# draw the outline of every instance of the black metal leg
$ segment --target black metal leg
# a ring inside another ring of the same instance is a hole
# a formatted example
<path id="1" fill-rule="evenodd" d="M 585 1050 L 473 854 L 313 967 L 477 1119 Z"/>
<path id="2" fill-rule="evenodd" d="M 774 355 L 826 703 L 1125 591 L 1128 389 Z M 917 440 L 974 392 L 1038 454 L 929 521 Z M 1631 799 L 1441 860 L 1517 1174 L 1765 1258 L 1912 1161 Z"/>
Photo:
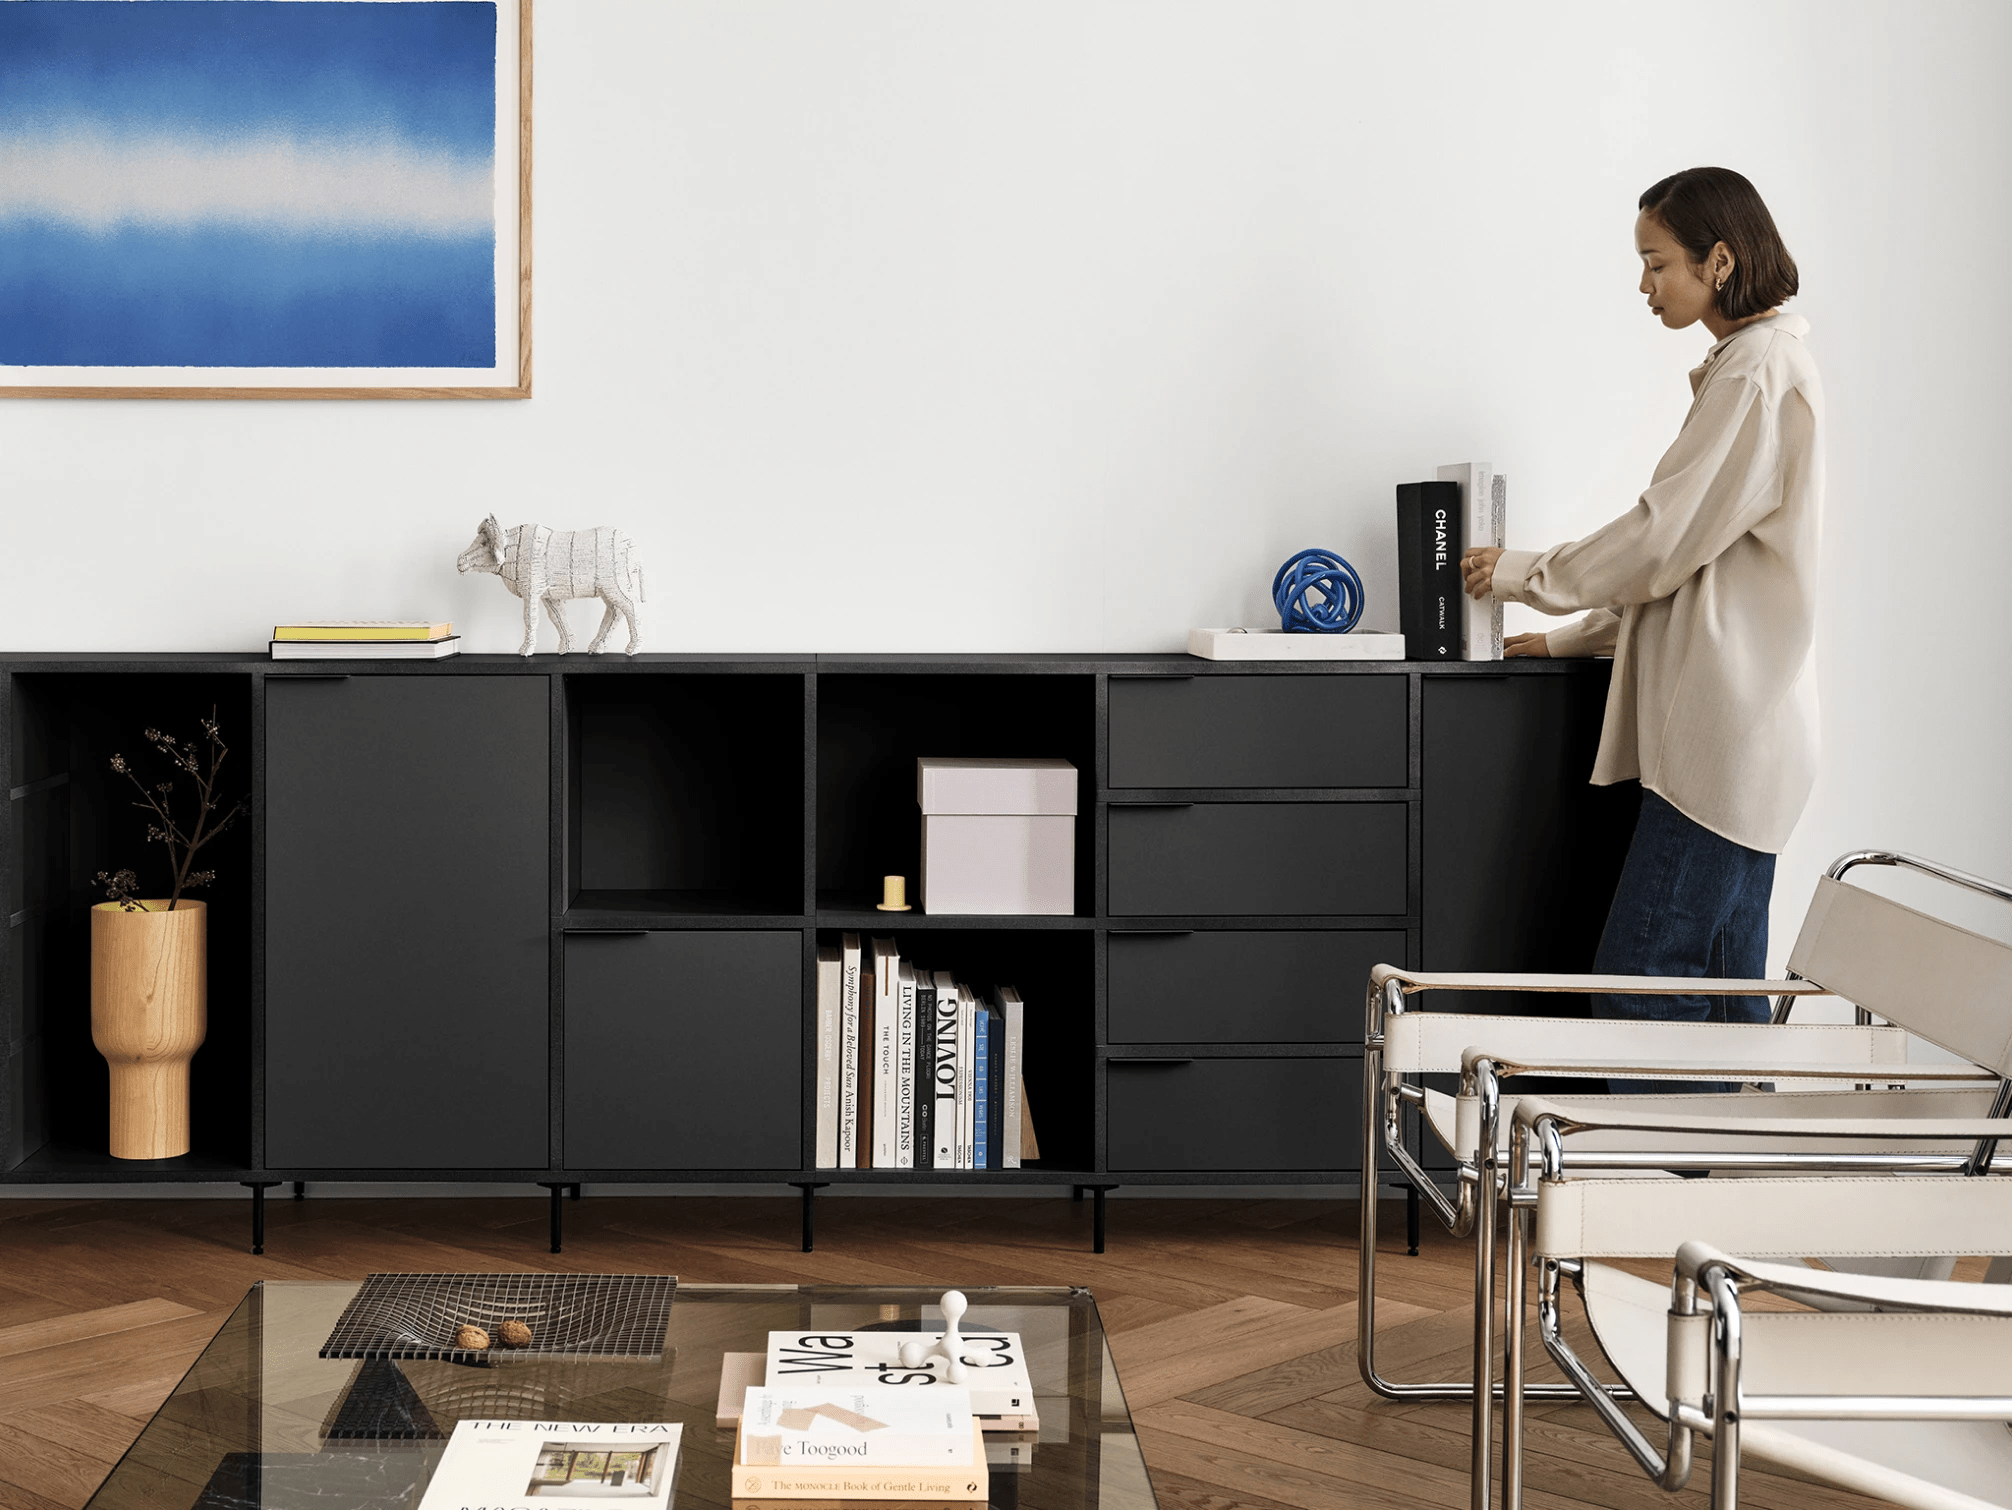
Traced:
<path id="1" fill-rule="evenodd" d="M 252 1192 L 252 1239 L 251 1252 L 256 1255 L 262 1255 L 264 1251 L 265 1221 L 265 1190 L 278 1182 L 274 1181 L 254 1182 L 243 1182 Z"/>
<path id="2" fill-rule="evenodd" d="M 297 1201 L 304 1199 L 306 1185 L 304 1181 L 296 1181 L 292 1183 L 293 1198 Z"/>
<path id="3" fill-rule="evenodd" d="M 1085 1187 L 1081 1185 L 1074 1185 L 1072 1188 L 1072 1202 L 1077 1203 L 1081 1203 L 1084 1195 Z"/>
<path id="4" fill-rule="evenodd" d="M 550 1251 L 555 1254 L 562 1252 L 562 1199 L 568 1187 L 565 1183 L 542 1183 L 549 1193 Z"/>
<path id="5" fill-rule="evenodd" d="M 581 1198 L 582 1186 L 578 1183 L 574 1183 L 569 1188 L 569 1193 L 570 1199 L 578 1202 Z"/>
<path id="6" fill-rule="evenodd" d="M 1096 1185 L 1093 1189 L 1094 1202 L 1093 1225 L 1094 1236 L 1093 1243 L 1093 1251 L 1098 1254 L 1105 1253 L 1106 1231 L 1106 1196 L 1108 1187 Z"/>
<path id="7" fill-rule="evenodd" d="M 808 1253 L 813 1251 L 814 1235 L 815 1192 L 829 1182 L 798 1182 L 797 1186 L 801 1193 L 801 1251 Z"/>
<path id="8" fill-rule="evenodd" d="M 1421 1198 L 1416 1187 L 1406 1183 L 1406 1225 L 1408 1256 L 1417 1256 L 1419 1251 Z"/>

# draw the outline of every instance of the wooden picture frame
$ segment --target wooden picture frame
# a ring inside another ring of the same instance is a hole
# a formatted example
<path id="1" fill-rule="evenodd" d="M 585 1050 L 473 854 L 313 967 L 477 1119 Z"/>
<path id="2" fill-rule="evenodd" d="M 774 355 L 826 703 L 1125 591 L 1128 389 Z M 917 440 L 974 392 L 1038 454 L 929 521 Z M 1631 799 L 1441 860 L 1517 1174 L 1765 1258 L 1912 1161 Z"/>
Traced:
<path id="1" fill-rule="evenodd" d="M 73 367 L 6 365 L 8 353 L 0 353 L 0 398 L 249 399 L 520 399 L 532 396 L 532 62 L 533 0 L 489 0 L 495 15 L 493 286 L 494 325 L 487 369 L 462 359 L 449 367 L 399 367 L 374 363 L 324 367 L 190 365 Z M 478 310 L 475 278 L 463 278 L 456 292 L 467 310 Z M 183 8 L 116 7 L 119 12 L 169 16 Z M 383 5 L 424 5 L 428 0 L 378 0 Z M 465 48 L 462 56 L 477 76 L 481 66 Z M 480 263 L 471 259 L 461 264 L 464 272 Z"/>

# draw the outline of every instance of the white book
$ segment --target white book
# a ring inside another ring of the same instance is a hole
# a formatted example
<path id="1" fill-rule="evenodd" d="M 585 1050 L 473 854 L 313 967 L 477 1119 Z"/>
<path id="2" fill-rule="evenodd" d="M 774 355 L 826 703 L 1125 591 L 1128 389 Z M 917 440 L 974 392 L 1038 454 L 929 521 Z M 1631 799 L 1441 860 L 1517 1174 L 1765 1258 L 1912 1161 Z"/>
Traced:
<path id="1" fill-rule="evenodd" d="M 872 1087 L 873 1107 L 869 1167 L 888 1170 L 895 1167 L 897 1113 L 896 1098 L 896 1047 L 898 1039 L 898 951 L 893 939 L 873 939 L 872 944 L 873 966 L 873 1004 Z"/>
<path id="2" fill-rule="evenodd" d="M 1014 1169 L 1021 1168 L 1020 1150 L 1023 1112 L 1022 1095 L 1024 1009 L 1022 1000 L 1013 988 L 1002 986 L 998 992 L 1004 1041 L 1001 1127 L 996 1135 L 1000 1138 L 1001 1155 L 1000 1167 Z"/>
<path id="3" fill-rule="evenodd" d="M 962 1388 L 947 1385 L 926 1391 L 879 1385 L 877 1381 L 864 1387 L 753 1387 L 746 1391 L 740 1426 L 740 1453 L 743 1464 L 803 1467 L 811 1465 L 927 1467 L 972 1465 L 977 1443 L 970 1395 Z"/>
<path id="4" fill-rule="evenodd" d="M 767 1388 L 837 1389 L 879 1385 L 930 1396 L 947 1387 L 946 1359 L 937 1351 L 912 1370 L 900 1364 L 899 1351 L 903 1343 L 920 1341 L 927 1348 L 942 1339 L 940 1318 L 917 1331 L 834 1330 L 829 1323 L 769 1333 L 765 1375 Z M 972 1411 L 989 1431 L 1033 1429 L 1039 1419 L 1021 1333 L 984 1329 L 968 1313 L 960 1327 L 964 1356 L 983 1365 L 967 1365 L 965 1385 Z"/>
<path id="5" fill-rule="evenodd" d="M 861 1089 L 861 997 L 863 960 L 861 938 L 856 934 L 842 935 L 840 1042 L 840 1106 L 837 1168 L 856 1168 L 861 1141 L 860 1093 Z"/>
<path id="6" fill-rule="evenodd" d="M 968 988 L 959 988 L 959 1060 L 958 1069 L 959 1136 L 958 1169 L 975 1169 L 975 1067 L 977 1014 L 975 997 Z"/>
<path id="7" fill-rule="evenodd" d="M 611 1503 L 665 1510 L 671 1498 L 682 1431 L 680 1423 L 609 1423 L 483 1419 L 458 1422 L 420 1503 L 420 1510 L 463 1510 L 469 1506 L 515 1506 L 531 1500 L 563 1510 L 588 1510 Z"/>
<path id="8" fill-rule="evenodd" d="M 817 998 L 815 1167 L 825 1170 L 839 1166 L 839 1092 L 841 1040 L 840 1020 L 843 991 L 843 967 L 841 950 L 828 947 L 818 949 L 816 957 Z"/>
<path id="9" fill-rule="evenodd" d="M 957 1168 L 957 1079 L 960 1060 L 958 1042 L 958 990 L 953 977 L 947 972 L 937 972 L 935 976 L 936 991 L 935 1018 L 936 1023 L 935 1060 L 932 1069 L 930 1091 L 935 1099 L 932 1120 L 933 1163 L 936 1169 Z"/>
<path id="10" fill-rule="evenodd" d="M 910 962 L 903 960 L 900 965 L 897 979 L 898 997 L 896 1031 L 895 1099 L 896 1103 L 895 1148 L 895 1168 L 915 1168 L 915 1151 L 917 1079 L 915 1057 L 917 1041 L 917 985 L 915 972 Z"/>
<path id="11" fill-rule="evenodd" d="M 1461 488 L 1463 548 L 1506 545 L 1506 479 L 1495 474 L 1487 462 L 1442 465 L 1437 471 L 1438 480 L 1456 482 Z M 1471 662 L 1503 659 L 1503 614 L 1501 602 L 1492 596 L 1482 601 L 1462 593 L 1463 615 L 1463 659 Z"/>

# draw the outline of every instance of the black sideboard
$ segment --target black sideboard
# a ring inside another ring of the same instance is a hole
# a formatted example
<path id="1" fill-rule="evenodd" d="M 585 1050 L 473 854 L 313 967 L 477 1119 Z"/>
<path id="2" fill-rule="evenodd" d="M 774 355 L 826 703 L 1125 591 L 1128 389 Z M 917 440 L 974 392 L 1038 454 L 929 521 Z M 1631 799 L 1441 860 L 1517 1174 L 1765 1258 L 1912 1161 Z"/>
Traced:
<path id="1" fill-rule="evenodd" d="M 810 1194 L 824 1185 L 1032 1184 L 1097 1192 L 1117 1185 L 1350 1183 L 1357 1177 L 1363 977 L 1381 959 L 1429 968 L 1574 969 L 1588 966 L 1631 827 L 1633 792 L 1587 786 L 1608 679 L 1607 662 L 1223 664 L 1176 656 L 465 656 L 439 663 L 280 663 L 233 655 L 4 656 L 7 922 L 0 973 L 0 1182 L 239 1181 L 254 1188 L 327 1179 L 539 1183 L 558 1193 L 586 1182 L 794 1183 Z M 233 747 L 229 767 L 252 796 L 251 818 L 211 849 L 210 1031 L 194 1063 L 193 1152 L 138 1165 L 105 1153 L 106 1071 L 90 1040 L 87 912 L 96 872 L 158 861 L 107 757 L 141 751 L 146 726 L 189 731 L 214 706 Z M 1027 1080 L 1043 1160 L 1017 1172 L 814 1170 L 814 953 L 846 932 L 897 936 L 906 955 L 970 981 L 1015 984 L 1027 1002 Z M 1082 771 L 1074 917 L 891 916 L 872 909 L 881 875 L 919 873 L 916 756 L 1064 756 Z"/>

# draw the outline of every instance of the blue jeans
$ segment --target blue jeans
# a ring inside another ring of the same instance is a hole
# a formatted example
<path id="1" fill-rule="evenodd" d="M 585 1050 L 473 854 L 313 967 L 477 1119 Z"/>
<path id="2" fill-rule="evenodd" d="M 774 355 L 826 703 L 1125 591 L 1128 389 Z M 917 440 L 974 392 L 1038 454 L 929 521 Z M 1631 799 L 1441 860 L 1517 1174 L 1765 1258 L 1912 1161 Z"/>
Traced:
<path id="1" fill-rule="evenodd" d="M 1758 979 L 1766 976 L 1769 909 L 1776 855 L 1743 847 L 1699 825 L 1654 792 L 1644 791 L 1638 820 L 1593 965 L 1597 973 L 1709 978 Z M 1592 999 L 1592 1016 L 1606 1018 L 1760 1023 L 1770 1019 L 1770 1002 L 1766 997 L 1647 996 L 1596 993 Z M 1730 1085 L 1632 1081 L 1609 1081 L 1609 1090 L 1620 1093 L 1729 1091 Z"/>

